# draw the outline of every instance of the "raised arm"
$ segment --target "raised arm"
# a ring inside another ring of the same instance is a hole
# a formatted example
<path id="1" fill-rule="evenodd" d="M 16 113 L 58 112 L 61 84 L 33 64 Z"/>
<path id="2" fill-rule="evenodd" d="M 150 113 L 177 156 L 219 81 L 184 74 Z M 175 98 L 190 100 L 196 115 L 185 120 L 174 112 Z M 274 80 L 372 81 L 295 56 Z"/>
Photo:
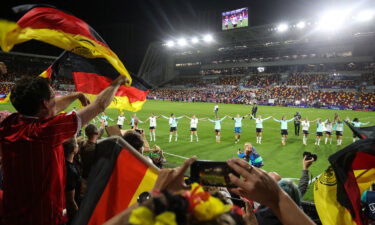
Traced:
<path id="1" fill-rule="evenodd" d="M 268 117 L 261 120 L 263 121 L 267 120 L 273 117 L 272 116 Z"/>
<path id="2" fill-rule="evenodd" d="M 80 117 L 82 125 L 86 124 L 101 112 L 102 112 L 109 106 L 113 99 L 120 86 L 126 83 L 127 79 L 123 76 L 121 75 L 113 81 L 109 86 L 100 93 L 94 101 L 94 102 L 83 108 L 78 111 L 77 114 Z"/>
<path id="3" fill-rule="evenodd" d="M 207 120 L 209 118 L 199 118 L 201 119 L 197 119 L 200 120 Z"/>
<path id="4" fill-rule="evenodd" d="M 76 100 L 78 99 L 81 102 L 82 106 L 86 106 L 90 104 L 90 102 L 83 93 L 79 92 L 76 92 L 65 96 L 57 97 L 55 97 L 55 105 L 56 103 L 55 111 L 54 113 L 56 114 L 64 110 L 72 103 Z"/>
<path id="5" fill-rule="evenodd" d="M 251 113 L 251 115 L 249 114 L 246 115 L 249 116 L 250 115 L 250 117 L 255 120 L 256 119 Z"/>
<path id="6" fill-rule="evenodd" d="M 163 115 L 159 115 L 165 119 L 170 120 L 168 119 L 170 118 Z"/>
<path id="7" fill-rule="evenodd" d="M 214 124 L 215 121 L 208 118 L 207 121 L 213 122 Z"/>
<path id="8" fill-rule="evenodd" d="M 177 120 L 184 118 L 184 116 L 179 116 L 181 117 L 176 117 L 176 121 Z"/>
<path id="9" fill-rule="evenodd" d="M 111 117 L 108 117 L 109 120 L 114 121 Z"/>
<path id="10" fill-rule="evenodd" d="M 364 122 L 366 123 L 361 122 L 360 124 L 362 125 L 366 125 L 370 123 L 371 122 Z"/>
<path id="11" fill-rule="evenodd" d="M 220 122 L 224 120 L 224 118 L 225 120 L 227 116 L 224 116 L 220 121 Z"/>
<path id="12" fill-rule="evenodd" d="M 294 118 L 291 119 L 286 121 L 286 122 L 290 122 L 294 120 Z"/>
<path id="13" fill-rule="evenodd" d="M 274 118 L 272 119 L 277 122 L 281 122 L 281 121 Z"/>

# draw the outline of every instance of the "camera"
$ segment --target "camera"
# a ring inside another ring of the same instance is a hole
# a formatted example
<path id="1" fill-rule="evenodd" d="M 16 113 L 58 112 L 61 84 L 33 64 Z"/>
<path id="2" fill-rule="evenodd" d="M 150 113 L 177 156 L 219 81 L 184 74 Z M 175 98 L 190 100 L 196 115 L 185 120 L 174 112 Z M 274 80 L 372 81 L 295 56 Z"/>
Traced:
<path id="1" fill-rule="evenodd" d="M 318 157 L 317 155 L 310 152 L 305 151 L 304 153 L 303 151 L 303 159 L 306 155 L 306 160 L 309 160 L 314 159 L 314 161 L 316 161 Z"/>

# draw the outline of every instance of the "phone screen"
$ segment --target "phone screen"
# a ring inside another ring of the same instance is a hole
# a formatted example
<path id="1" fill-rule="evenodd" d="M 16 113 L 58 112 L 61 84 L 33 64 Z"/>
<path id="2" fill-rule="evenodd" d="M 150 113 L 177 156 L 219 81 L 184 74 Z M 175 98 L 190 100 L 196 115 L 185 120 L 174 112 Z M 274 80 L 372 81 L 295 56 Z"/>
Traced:
<path id="1" fill-rule="evenodd" d="M 229 173 L 231 173 L 239 177 L 239 176 L 233 169 L 228 166 L 226 162 L 210 161 L 195 161 L 191 166 L 191 181 L 196 182 L 202 185 L 206 186 L 210 186 L 233 187 L 237 187 L 229 180 Z"/>

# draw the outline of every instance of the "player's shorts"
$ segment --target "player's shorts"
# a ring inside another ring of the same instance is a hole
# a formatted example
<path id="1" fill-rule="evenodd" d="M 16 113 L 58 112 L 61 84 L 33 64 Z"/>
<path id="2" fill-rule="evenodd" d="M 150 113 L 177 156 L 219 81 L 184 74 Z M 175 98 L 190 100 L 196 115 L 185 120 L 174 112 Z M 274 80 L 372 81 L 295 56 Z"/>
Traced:
<path id="1" fill-rule="evenodd" d="M 281 135 L 288 135 L 288 130 L 284 129 L 281 130 Z"/>
<path id="2" fill-rule="evenodd" d="M 149 130 L 154 130 L 155 128 L 155 126 L 151 126 L 150 125 Z"/>
<path id="3" fill-rule="evenodd" d="M 197 128 L 191 128 L 190 131 L 197 131 Z"/>
<path id="4" fill-rule="evenodd" d="M 220 129 L 215 129 L 216 134 L 217 133 L 221 131 Z"/>
<path id="5" fill-rule="evenodd" d="M 235 127 L 234 130 L 235 133 L 237 134 L 241 133 L 241 127 Z"/>
<path id="6" fill-rule="evenodd" d="M 323 136 L 323 132 L 316 132 L 316 136 L 320 137 Z"/>
<path id="7" fill-rule="evenodd" d="M 119 129 L 122 129 L 122 125 L 118 125 Z"/>
<path id="8" fill-rule="evenodd" d="M 325 134 L 327 135 L 331 135 L 333 133 L 330 131 L 326 131 Z"/>
<path id="9" fill-rule="evenodd" d="M 308 135 L 309 134 L 308 130 L 303 130 L 303 132 L 302 130 L 303 134 Z"/>
<path id="10" fill-rule="evenodd" d="M 256 128 L 256 132 L 258 133 L 262 132 L 262 128 Z"/>
<path id="11" fill-rule="evenodd" d="M 342 131 L 336 131 L 336 136 L 343 136 L 343 135 Z"/>
<path id="12" fill-rule="evenodd" d="M 172 132 L 177 131 L 177 127 L 170 127 L 170 132 Z"/>

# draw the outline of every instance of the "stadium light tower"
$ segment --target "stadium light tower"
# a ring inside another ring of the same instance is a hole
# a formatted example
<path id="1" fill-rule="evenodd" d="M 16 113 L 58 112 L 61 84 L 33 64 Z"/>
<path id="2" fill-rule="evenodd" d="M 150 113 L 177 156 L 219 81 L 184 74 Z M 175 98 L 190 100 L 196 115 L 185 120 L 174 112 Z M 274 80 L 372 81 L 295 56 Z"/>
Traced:
<path id="1" fill-rule="evenodd" d="M 361 11 L 357 14 L 356 19 L 356 20 L 360 22 L 364 22 L 369 21 L 373 19 L 375 15 L 375 11 L 373 10 L 365 10 Z"/>
<path id="2" fill-rule="evenodd" d="M 170 40 L 166 42 L 166 46 L 169 47 L 173 47 L 175 45 L 174 41 Z"/>
<path id="3" fill-rule="evenodd" d="M 191 40 L 192 43 L 195 44 L 199 42 L 198 38 L 197 37 L 193 37 Z"/>
<path id="4" fill-rule="evenodd" d="M 213 39 L 212 35 L 208 34 L 207 34 L 203 36 L 203 40 L 208 43 L 212 42 L 213 40 Z"/>
<path id="5" fill-rule="evenodd" d="M 296 25 L 298 29 L 302 29 L 306 27 L 306 23 L 303 21 L 299 21 L 301 22 L 297 23 L 297 25 Z"/>
<path id="6" fill-rule="evenodd" d="M 284 32 L 288 30 L 288 25 L 284 23 L 280 24 L 277 26 L 277 31 L 282 32 Z"/>
<path id="7" fill-rule="evenodd" d="M 348 17 L 349 11 L 347 10 L 335 10 L 333 11 L 329 11 L 324 14 L 323 15 L 320 19 L 318 23 L 318 29 L 323 30 L 337 30 L 343 27 L 345 23 L 345 21 Z"/>
<path id="8" fill-rule="evenodd" d="M 184 38 L 180 38 L 177 43 L 178 43 L 178 45 L 182 47 L 186 45 L 187 43 L 186 39 Z"/>

